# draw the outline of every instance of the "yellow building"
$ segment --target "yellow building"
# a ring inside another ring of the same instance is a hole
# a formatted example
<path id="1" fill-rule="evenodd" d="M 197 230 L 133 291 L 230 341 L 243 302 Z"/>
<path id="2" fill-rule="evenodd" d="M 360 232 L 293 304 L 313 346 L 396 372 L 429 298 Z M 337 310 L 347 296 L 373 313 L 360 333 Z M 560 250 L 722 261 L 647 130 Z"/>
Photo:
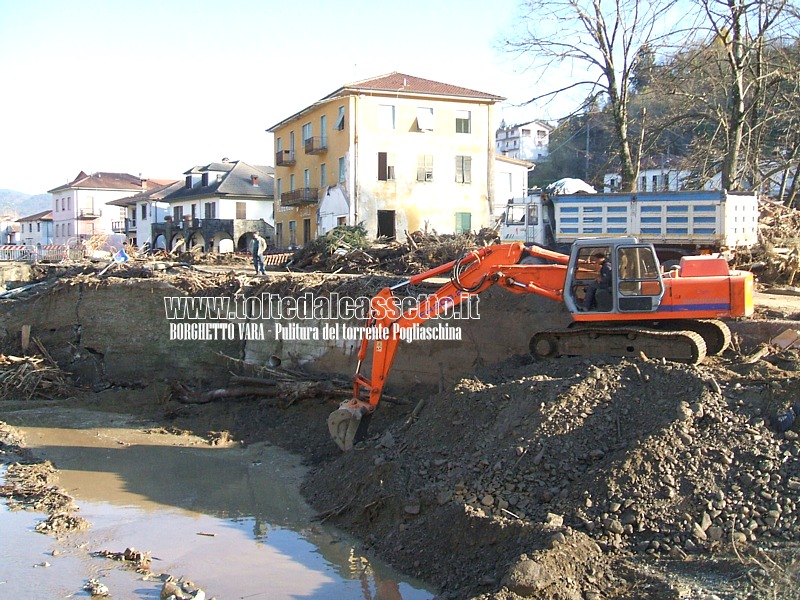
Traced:
<path id="1" fill-rule="evenodd" d="M 476 230 L 489 224 L 493 197 L 495 134 L 492 106 L 505 98 L 473 90 L 393 72 L 381 77 L 348 84 L 268 129 L 273 134 L 276 155 L 275 192 L 276 245 L 283 248 L 300 246 L 340 224 L 354 225 L 362 223 L 370 236 L 394 238 L 420 229 L 448 233 Z"/>

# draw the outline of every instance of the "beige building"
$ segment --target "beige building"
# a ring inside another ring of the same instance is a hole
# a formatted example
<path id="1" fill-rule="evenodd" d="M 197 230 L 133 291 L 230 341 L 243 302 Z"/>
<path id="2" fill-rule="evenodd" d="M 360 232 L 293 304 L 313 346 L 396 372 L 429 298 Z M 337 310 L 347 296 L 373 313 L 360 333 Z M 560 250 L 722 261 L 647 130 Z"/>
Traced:
<path id="1" fill-rule="evenodd" d="M 339 224 L 364 224 L 370 236 L 394 238 L 409 232 L 426 229 L 446 233 L 474 230 L 489 224 L 493 201 L 495 140 L 493 122 L 493 106 L 505 98 L 473 90 L 398 73 L 390 74 L 346 85 L 268 129 L 275 136 L 275 209 L 276 244 L 282 248 L 301 246 Z"/>

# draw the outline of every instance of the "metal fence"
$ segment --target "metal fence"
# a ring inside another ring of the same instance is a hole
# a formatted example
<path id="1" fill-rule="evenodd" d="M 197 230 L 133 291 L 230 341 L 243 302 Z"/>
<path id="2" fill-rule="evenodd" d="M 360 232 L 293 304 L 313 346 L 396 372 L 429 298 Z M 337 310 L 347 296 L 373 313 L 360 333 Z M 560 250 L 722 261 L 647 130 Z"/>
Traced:
<path id="1" fill-rule="evenodd" d="M 82 247 L 72 247 L 65 245 L 46 245 L 42 246 L 24 245 L 0 245 L 0 261 L 9 262 L 13 261 L 33 263 L 40 262 L 58 262 L 83 259 L 85 255 L 85 249 Z"/>

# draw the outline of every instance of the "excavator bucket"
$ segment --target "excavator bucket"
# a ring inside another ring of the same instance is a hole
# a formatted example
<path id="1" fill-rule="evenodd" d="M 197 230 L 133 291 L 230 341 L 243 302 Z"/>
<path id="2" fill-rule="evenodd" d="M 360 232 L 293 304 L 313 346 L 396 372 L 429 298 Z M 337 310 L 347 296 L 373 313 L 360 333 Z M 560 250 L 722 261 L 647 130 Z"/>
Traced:
<path id="1" fill-rule="evenodd" d="M 365 414 L 366 411 L 360 407 L 346 406 L 345 403 L 338 409 L 329 415 L 327 421 L 330 434 L 337 446 L 343 451 L 350 451 L 357 442 L 366 437 L 366 431 L 368 423 L 371 418 L 371 414 Z"/>

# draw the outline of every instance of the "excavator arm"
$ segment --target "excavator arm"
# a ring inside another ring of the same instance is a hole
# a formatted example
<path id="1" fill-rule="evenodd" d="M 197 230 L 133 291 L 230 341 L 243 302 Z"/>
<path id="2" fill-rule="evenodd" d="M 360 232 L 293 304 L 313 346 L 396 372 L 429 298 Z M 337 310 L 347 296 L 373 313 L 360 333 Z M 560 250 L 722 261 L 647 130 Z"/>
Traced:
<path id="1" fill-rule="evenodd" d="M 332 437 L 341 450 L 347 451 L 364 436 L 370 419 L 379 403 L 400 342 L 406 329 L 416 327 L 454 307 L 494 285 L 500 285 L 515 293 L 536 293 L 558 301 L 562 299 L 568 256 L 537 247 L 525 247 L 521 242 L 484 247 L 470 252 L 459 259 L 412 277 L 391 287 L 384 288 L 371 299 L 369 317 L 359 349 L 357 367 L 353 382 L 353 397 L 343 403 L 328 417 L 328 426 Z M 418 284 L 450 272 L 450 280 L 414 306 L 402 311 L 395 292 L 405 286 Z M 371 347 L 371 373 L 369 378 L 361 372 L 369 353 Z M 538 261 L 545 264 L 519 264 L 522 259 Z"/>

